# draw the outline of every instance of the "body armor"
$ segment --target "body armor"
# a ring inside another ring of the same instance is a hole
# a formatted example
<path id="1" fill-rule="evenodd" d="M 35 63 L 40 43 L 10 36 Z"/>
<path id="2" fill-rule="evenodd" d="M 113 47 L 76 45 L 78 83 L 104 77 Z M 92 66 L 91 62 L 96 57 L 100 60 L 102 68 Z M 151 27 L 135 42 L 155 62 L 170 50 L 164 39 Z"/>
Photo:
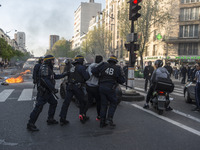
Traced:
<path id="1" fill-rule="evenodd" d="M 69 83 L 84 83 L 85 81 L 81 74 L 79 73 L 77 69 L 78 65 L 74 66 L 73 64 L 70 69 L 69 78 L 68 76 Z"/>
<path id="2" fill-rule="evenodd" d="M 106 63 L 104 68 L 101 72 L 100 78 L 100 82 L 116 82 L 115 74 L 117 67 L 116 65 L 112 65 L 108 63 Z"/>

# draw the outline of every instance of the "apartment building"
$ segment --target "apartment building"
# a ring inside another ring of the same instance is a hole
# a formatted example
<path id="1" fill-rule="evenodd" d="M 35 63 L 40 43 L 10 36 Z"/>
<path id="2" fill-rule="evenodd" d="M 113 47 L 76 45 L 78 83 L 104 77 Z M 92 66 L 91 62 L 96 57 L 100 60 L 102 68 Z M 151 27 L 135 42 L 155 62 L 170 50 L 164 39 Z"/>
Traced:
<path id="1" fill-rule="evenodd" d="M 53 45 L 59 40 L 59 36 L 57 35 L 50 35 L 49 42 L 49 50 L 52 50 Z"/>
<path id="2" fill-rule="evenodd" d="M 15 33 L 15 37 L 14 35 L 15 39 L 16 43 L 17 41 L 18 46 L 18 50 L 20 50 L 22 52 L 26 52 L 26 47 L 25 49 L 26 45 L 26 37 L 24 32 L 19 32 Z"/>
<path id="3" fill-rule="evenodd" d="M 200 55 L 200 49 L 199 26 L 200 22 L 199 17 L 200 13 L 199 10 L 200 4 L 200 0 L 176 0 L 178 1 L 174 1 L 173 5 L 174 9 L 171 9 L 171 14 L 174 18 L 174 20 L 170 22 L 168 22 L 160 29 L 158 29 L 155 25 L 155 27 L 151 29 L 152 33 L 150 40 L 147 45 L 146 52 L 144 55 L 144 61 L 153 61 L 153 62 L 157 59 L 161 59 L 165 62 L 170 61 L 173 67 L 174 66 L 178 66 L 178 67 L 183 64 L 187 64 L 191 65 L 200 60 L 199 53 Z M 159 40 L 158 41 L 157 36 L 159 33 L 162 37 L 163 38 Z"/>
<path id="4" fill-rule="evenodd" d="M 80 48 L 82 42 L 81 39 L 82 39 L 81 37 L 88 32 L 89 23 L 93 16 L 97 16 L 95 15 L 99 12 L 101 12 L 101 4 L 99 3 L 95 3 L 94 0 L 90 0 L 88 4 L 88 2 L 81 2 L 80 6 L 78 8 L 74 13 L 75 22 L 74 23 L 74 35 L 72 41 L 73 39 L 72 45 L 72 49 L 75 49 Z"/>

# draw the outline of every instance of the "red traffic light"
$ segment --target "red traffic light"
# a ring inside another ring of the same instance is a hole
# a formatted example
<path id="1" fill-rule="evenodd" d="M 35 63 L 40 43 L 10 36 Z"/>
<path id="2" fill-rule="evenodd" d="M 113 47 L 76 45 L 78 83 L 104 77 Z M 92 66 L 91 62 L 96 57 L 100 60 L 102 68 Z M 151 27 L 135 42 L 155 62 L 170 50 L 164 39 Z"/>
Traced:
<path id="1" fill-rule="evenodd" d="M 133 3 L 136 4 L 140 3 L 142 0 L 133 0 Z"/>

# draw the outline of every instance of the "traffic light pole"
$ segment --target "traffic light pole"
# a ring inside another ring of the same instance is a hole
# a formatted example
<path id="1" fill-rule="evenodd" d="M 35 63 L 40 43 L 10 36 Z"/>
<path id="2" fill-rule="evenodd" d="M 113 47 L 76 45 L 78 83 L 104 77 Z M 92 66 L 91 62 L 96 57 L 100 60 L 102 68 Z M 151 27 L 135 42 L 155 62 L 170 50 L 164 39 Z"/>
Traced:
<path id="1" fill-rule="evenodd" d="M 130 45 L 131 46 L 129 54 L 129 59 L 128 74 L 128 86 L 134 88 L 135 84 L 134 79 L 134 65 L 136 65 L 132 62 L 133 58 L 132 58 L 134 54 L 134 49 L 133 45 L 134 47 L 134 42 L 131 42 Z M 134 22 L 135 21 L 131 20 L 131 33 L 134 33 Z"/>

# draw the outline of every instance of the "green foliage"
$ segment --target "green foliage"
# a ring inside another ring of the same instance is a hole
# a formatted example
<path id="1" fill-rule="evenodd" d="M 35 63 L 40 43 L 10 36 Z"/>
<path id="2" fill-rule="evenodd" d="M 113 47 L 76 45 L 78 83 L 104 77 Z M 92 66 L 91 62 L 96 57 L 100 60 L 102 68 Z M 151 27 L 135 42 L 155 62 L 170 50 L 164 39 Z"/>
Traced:
<path id="1" fill-rule="evenodd" d="M 23 57 L 23 59 L 26 54 L 23 53 L 17 50 L 15 50 L 7 43 L 8 42 L 4 40 L 6 39 L 0 38 L 0 57 L 4 59 L 5 60 L 9 60 L 14 57 L 15 57 L 19 59 Z M 27 55 L 27 57 L 30 57 L 30 55 Z"/>
<path id="2" fill-rule="evenodd" d="M 60 57 L 74 57 L 76 55 L 77 51 L 71 51 L 71 42 L 66 40 L 63 38 L 62 39 L 56 42 L 53 46 L 52 50 L 47 51 L 46 55 L 50 54 L 57 58 Z"/>

